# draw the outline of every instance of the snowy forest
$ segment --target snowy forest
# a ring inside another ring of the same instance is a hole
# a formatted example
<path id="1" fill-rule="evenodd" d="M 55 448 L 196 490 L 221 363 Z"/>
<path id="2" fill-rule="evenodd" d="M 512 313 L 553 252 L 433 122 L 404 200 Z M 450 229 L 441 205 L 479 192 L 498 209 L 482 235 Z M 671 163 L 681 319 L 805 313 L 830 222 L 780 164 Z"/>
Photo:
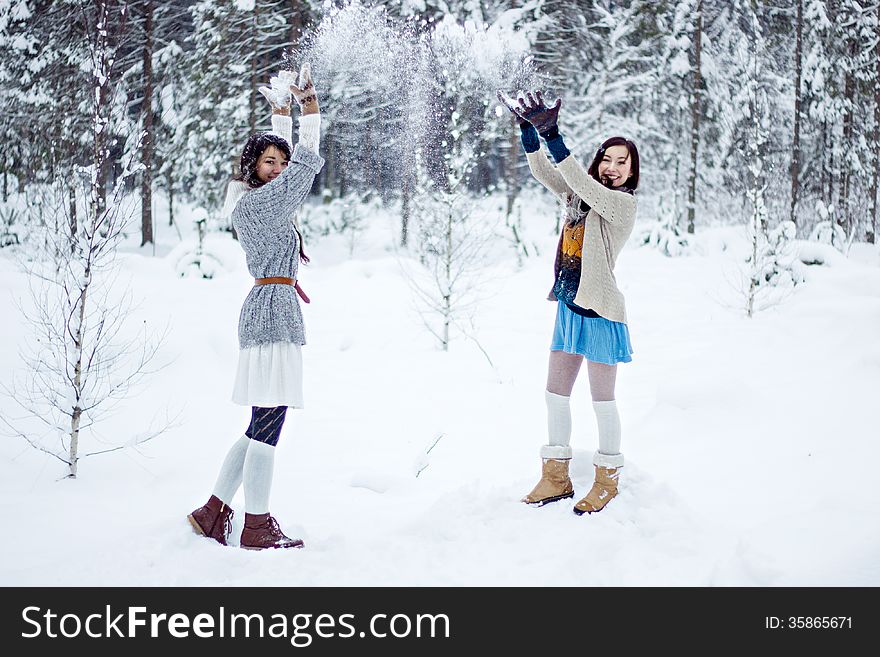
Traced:
<path id="1" fill-rule="evenodd" d="M 133 162 L 138 170 L 125 181 L 127 191 L 137 193 L 142 244 L 151 243 L 153 222 L 174 223 L 177 204 L 188 202 L 206 209 L 212 229 L 227 229 L 217 215 L 246 135 L 268 127 L 268 111 L 256 90 L 273 72 L 310 58 L 324 105 L 326 164 L 312 192 L 325 203 L 344 198 L 399 203 L 401 242 L 406 243 L 411 210 L 421 188 L 413 158 L 421 158 L 423 176 L 443 185 L 444 167 L 468 167 L 467 193 L 476 196 L 503 191 L 510 209 L 528 176 L 509 115 L 496 113 L 495 89 L 539 88 L 563 99 L 563 131 L 582 153 L 591 153 L 605 135 L 623 133 L 638 143 L 645 171 L 642 195 L 656 199 L 655 218 L 676 234 L 693 233 L 707 223 L 744 224 L 754 212 L 754 191 L 761 191 L 770 227 L 791 220 L 801 238 L 811 236 L 821 224 L 826 240 L 874 242 L 877 223 L 878 158 L 880 154 L 880 4 L 833 0 L 529 1 L 475 0 L 356 3 L 298 0 L 205 0 L 197 2 L 34 0 L 6 0 L 0 7 L 0 49 L 2 198 L 50 186 L 59 199 L 68 199 L 68 223 L 83 222 L 74 199 L 85 171 L 94 174 L 100 202 Z M 5 240 L 22 239 L 39 215 L 32 197 L 15 215 L 5 212 Z M 168 197 L 168 211 L 153 217 L 155 193 Z"/>

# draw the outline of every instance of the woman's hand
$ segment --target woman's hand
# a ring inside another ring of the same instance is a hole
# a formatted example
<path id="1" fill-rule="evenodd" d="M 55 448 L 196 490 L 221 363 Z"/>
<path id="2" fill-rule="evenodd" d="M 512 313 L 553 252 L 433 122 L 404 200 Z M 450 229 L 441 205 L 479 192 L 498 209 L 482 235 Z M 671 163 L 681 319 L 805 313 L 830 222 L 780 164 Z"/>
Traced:
<path id="1" fill-rule="evenodd" d="M 519 107 L 510 109 L 522 119 L 532 124 L 543 137 L 557 127 L 559 110 L 561 106 L 561 99 L 557 99 L 553 106 L 547 108 L 541 91 L 536 91 L 533 97 L 531 92 L 526 93 L 526 98 L 519 97 Z"/>
<path id="2" fill-rule="evenodd" d="M 313 82 L 311 78 L 310 67 L 310 63 L 304 62 L 301 68 L 299 76 L 298 85 L 290 84 L 290 91 L 299 106 L 302 115 L 319 114 L 319 106 Z"/>
<path id="3" fill-rule="evenodd" d="M 516 108 L 513 103 L 514 101 L 507 96 L 502 90 L 497 90 L 496 93 L 499 100 L 511 113 L 520 127 L 522 127 L 529 122 L 519 115 Z"/>
<path id="4" fill-rule="evenodd" d="M 291 99 L 291 91 L 289 88 L 291 74 L 287 71 L 280 71 L 278 76 L 271 78 L 271 86 L 261 86 L 257 89 L 269 103 L 272 109 L 273 114 L 288 116 L 290 115 Z"/>

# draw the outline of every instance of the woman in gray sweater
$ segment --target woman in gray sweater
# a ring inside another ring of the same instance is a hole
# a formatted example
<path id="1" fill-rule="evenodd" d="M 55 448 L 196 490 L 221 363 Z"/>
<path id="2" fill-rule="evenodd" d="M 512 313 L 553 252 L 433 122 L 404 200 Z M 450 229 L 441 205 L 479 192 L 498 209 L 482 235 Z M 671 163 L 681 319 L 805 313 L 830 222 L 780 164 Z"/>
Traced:
<path id="1" fill-rule="evenodd" d="M 590 490 L 572 509 L 577 514 L 599 512 L 618 494 L 618 479 L 624 460 L 620 448 L 620 423 L 615 396 L 617 364 L 631 361 L 631 348 L 624 299 L 613 273 L 618 255 L 633 229 L 636 212 L 635 190 L 639 181 L 639 156 L 634 142 L 622 137 L 612 137 L 601 144 L 587 170 L 569 152 L 556 125 L 561 99 L 548 108 L 539 92 L 526 94 L 516 106 L 499 91 L 499 98 L 518 119 L 529 166 L 535 178 L 555 194 L 564 207 L 564 224 L 558 247 L 554 270 L 554 285 L 548 298 L 557 302 L 557 317 L 551 342 L 546 395 L 549 442 L 540 449 L 543 463 L 541 480 L 522 501 L 537 506 L 575 496 L 569 474 L 571 421 L 570 396 L 583 361 L 586 360 L 592 400 L 598 426 L 599 445 L 594 454 L 595 480 Z M 539 135 L 544 141 L 553 163 L 541 151 Z"/>
<path id="2" fill-rule="evenodd" d="M 245 144 L 240 161 L 241 175 L 229 185 L 224 210 L 229 213 L 246 256 L 249 271 L 255 283 L 243 304 L 239 322 L 240 355 L 232 401 L 251 407 L 251 422 L 244 435 L 235 442 L 226 455 L 210 500 L 187 517 L 196 532 L 226 545 L 231 529 L 232 509 L 228 506 L 242 482 L 245 496 L 245 522 L 240 541 L 241 547 L 252 549 L 302 547 L 303 541 L 286 537 L 269 511 L 268 504 L 274 466 L 274 454 L 288 407 L 303 407 L 301 346 L 306 343 L 298 294 L 308 301 L 297 282 L 298 263 L 305 258 L 295 217 L 324 161 L 318 154 L 320 127 L 319 108 L 308 65 L 304 64 L 297 84 L 281 95 L 274 89 L 260 89 L 272 106 L 272 133 L 253 134 Z M 299 143 L 291 151 L 291 92 L 300 109 Z"/>

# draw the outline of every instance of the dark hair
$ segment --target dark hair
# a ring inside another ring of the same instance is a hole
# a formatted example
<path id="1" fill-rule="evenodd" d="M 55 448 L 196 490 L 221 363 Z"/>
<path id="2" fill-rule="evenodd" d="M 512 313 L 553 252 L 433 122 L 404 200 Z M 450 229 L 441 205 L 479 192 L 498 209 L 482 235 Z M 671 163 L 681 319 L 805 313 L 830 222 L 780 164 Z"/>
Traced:
<path id="1" fill-rule="evenodd" d="M 289 161 L 291 154 L 291 148 L 285 139 L 277 135 L 266 132 L 252 134 L 246 142 L 241 155 L 239 164 L 240 172 L 236 179 L 243 181 L 251 188 L 256 188 L 266 184 L 257 177 L 257 163 L 262 154 L 271 146 L 278 148 Z"/>
<path id="2" fill-rule="evenodd" d="M 606 140 L 597 151 L 591 164 L 588 170 L 588 174 L 598 182 L 602 183 L 598 173 L 598 168 L 600 163 L 605 155 L 607 149 L 613 146 L 624 146 L 627 148 L 631 162 L 631 177 L 620 187 L 625 187 L 631 190 L 635 190 L 638 186 L 639 182 L 639 156 L 638 151 L 634 143 L 625 137 L 615 136 Z"/>
<path id="3" fill-rule="evenodd" d="M 277 135 L 266 132 L 254 133 L 249 137 L 242 151 L 239 164 L 240 172 L 234 179 L 243 181 L 251 188 L 258 188 L 265 184 L 257 175 L 257 164 L 259 159 L 268 148 L 273 146 L 280 150 L 289 162 L 291 155 L 291 150 L 287 140 Z M 304 252 L 302 236 L 298 228 L 294 227 L 297 234 L 300 246 L 300 258 L 303 263 L 307 263 L 311 260 Z"/>

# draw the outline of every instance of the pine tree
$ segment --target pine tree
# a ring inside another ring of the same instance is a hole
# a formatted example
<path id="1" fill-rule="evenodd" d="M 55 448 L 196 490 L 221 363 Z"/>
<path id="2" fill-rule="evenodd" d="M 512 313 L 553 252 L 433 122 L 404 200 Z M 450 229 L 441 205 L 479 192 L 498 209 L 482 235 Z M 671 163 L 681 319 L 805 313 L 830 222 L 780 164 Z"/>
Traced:
<path id="1" fill-rule="evenodd" d="M 142 234 L 141 246 L 153 242 L 152 190 L 153 184 L 155 140 L 154 117 L 154 88 L 155 84 L 153 68 L 154 38 L 154 24 L 155 6 L 152 0 L 144 0 L 141 7 L 144 25 L 142 66 L 143 80 L 143 93 L 141 113 L 143 134 L 141 142 L 142 164 L 141 200 L 142 212 L 141 230 Z"/>
<path id="2" fill-rule="evenodd" d="M 646 233 L 643 241 L 657 245 L 668 255 L 682 253 L 687 242 L 684 232 L 693 226 L 692 205 L 685 199 L 692 181 L 695 187 L 698 178 L 691 174 L 699 171 L 699 148 L 691 128 L 694 107 L 699 108 L 697 120 L 705 125 L 704 108 L 694 94 L 694 81 L 698 75 L 694 68 L 696 0 L 676 0 L 666 3 L 649 4 L 644 9 L 652 18 L 645 31 L 656 57 L 648 59 L 653 73 L 646 83 L 645 101 L 639 109 L 645 129 L 645 142 L 639 145 L 643 160 L 652 172 L 656 187 L 659 193 L 659 222 Z"/>
<path id="3" fill-rule="evenodd" d="M 564 76 L 564 108 L 560 126 L 575 145 L 580 144 L 583 152 L 591 155 L 602 141 L 613 134 L 622 134 L 638 140 L 643 129 L 638 119 L 640 109 L 646 102 L 654 72 L 646 64 L 646 58 L 654 45 L 639 32 L 641 3 L 617 3 L 606 0 L 595 0 L 582 12 L 572 12 L 565 18 L 564 36 L 578 44 L 564 52 L 560 68 Z"/>
<path id="4" fill-rule="evenodd" d="M 52 183 L 60 173 L 89 160 L 90 150 L 88 137 L 92 130 L 89 98 L 84 99 L 82 90 L 89 88 L 89 54 L 82 21 L 71 21 L 69 16 L 84 16 L 89 4 L 76 0 L 28 2 L 20 0 L 0 6 L 0 25 L 3 39 L 0 43 L 0 61 L 3 67 L 4 110 L 0 116 L 4 167 L 15 171 L 22 184 L 39 181 Z"/>
<path id="5" fill-rule="evenodd" d="M 128 119 L 131 126 L 127 131 L 132 137 L 125 145 L 122 157 L 128 157 L 135 146 L 139 143 L 141 218 L 141 246 L 153 242 L 154 218 L 152 214 L 154 188 L 164 188 L 173 202 L 173 177 L 169 180 L 170 167 L 165 167 L 165 162 L 173 162 L 178 155 L 174 153 L 173 135 L 179 122 L 185 119 L 179 108 L 169 108 L 168 98 L 180 94 L 181 81 L 186 77 L 185 40 L 193 25 L 189 19 L 192 2 L 176 3 L 158 3 L 153 0 L 135 0 L 130 3 L 131 11 L 129 36 L 121 45 L 120 63 L 123 68 L 129 107 Z"/>
<path id="6" fill-rule="evenodd" d="M 877 173 L 875 154 L 876 146 L 871 136 L 875 129 L 876 110 L 874 106 L 876 98 L 877 52 L 877 5 L 872 6 L 854 2 L 849 4 L 849 21 L 844 25 L 851 35 L 850 53 L 852 58 L 849 64 L 851 68 L 846 78 L 845 93 L 848 109 L 845 119 L 843 138 L 847 153 L 843 175 L 843 207 L 846 212 L 851 240 L 866 240 L 872 235 L 875 218 L 876 196 L 873 180 Z"/>
<path id="7" fill-rule="evenodd" d="M 233 174 L 242 146 L 252 132 L 269 127 L 265 103 L 256 90 L 259 84 L 267 83 L 270 75 L 281 67 L 285 48 L 291 48 L 290 3 L 280 0 L 201 0 L 192 6 L 193 29 L 187 66 L 188 74 L 180 102 L 188 115 L 186 130 L 179 130 L 174 144 L 178 159 L 178 172 L 182 176 L 187 195 L 213 212 L 222 205 L 226 182 Z"/>
<path id="8" fill-rule="evenodd" d="M 690 129 L 690 167 L 688 181 L 688 213 L 687 232 L 691 234 L 695 233 L 696 195 L 697 178 L 699 167 L 700 121 L 702 110 L 702 65 L 703 43 L 703 0 L 696 0 L 694 22 L 691 74 L 690 105 L 691 124 Z"/>

